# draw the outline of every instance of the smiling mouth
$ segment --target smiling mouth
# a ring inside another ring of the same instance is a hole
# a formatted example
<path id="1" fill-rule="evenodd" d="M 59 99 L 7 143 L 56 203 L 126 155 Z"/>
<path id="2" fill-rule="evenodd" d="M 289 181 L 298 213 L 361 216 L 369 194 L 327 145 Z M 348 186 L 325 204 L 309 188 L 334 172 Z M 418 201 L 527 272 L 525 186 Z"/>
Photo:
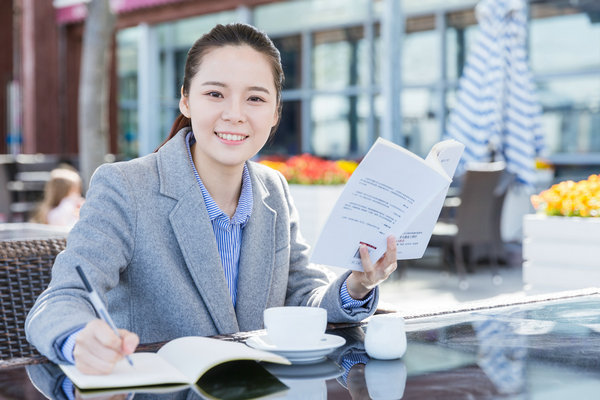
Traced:
<path id="1" fill-rule="evenodd" d="M 230 141 L 241 141 L 245 140 L 248 136 L 240 134 L 225 133 L 215 132 L 215 133 L 219 138 Z"/>

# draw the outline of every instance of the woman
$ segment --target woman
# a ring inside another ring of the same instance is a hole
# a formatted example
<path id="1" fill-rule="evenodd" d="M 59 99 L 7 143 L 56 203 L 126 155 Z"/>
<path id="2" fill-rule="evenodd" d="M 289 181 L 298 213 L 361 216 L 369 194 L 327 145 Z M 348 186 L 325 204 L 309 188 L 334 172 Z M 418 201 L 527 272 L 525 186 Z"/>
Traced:
<path id="1" fill-rule="evenodd" d="M 233 24 L 216 27 L 197 41 L 188 53 L 179 107 L 181 112 L 167 140 L 155 153 L 128 162 L 102 165 L 94 174 L 80 220 L 71 232 L 66 250 L 57 257 L 50 286 L 38 299 L 25 322 L 28 338 L 42 354 L 57 362 L 73 361 L 85 373 L 109 373 L 118 359 L 133 352 L 139 341 L 146 342 L 164 341 L 187 335 L 215 335 L 262 328 L 264 308 L 292 304 L 327 308 L 329 322 L 359 321 L 374 312 L 378 297 L 375 287 L 395 269 L 395 240 L 390 236 L 386 254 L 373 265 L 365 249 L 360 251 L 365 271 L 346 274 L 331 282 L 322 269 L 308 262 L 308 248 L 299 232 L 297 213 L 291 202 L 288 186 L 282 175 L 264 166 L 249 161 L 264 145 L 277 126 L 280 116 L 283 75 L 278 52 L 266 35 L 247 25 Z M 79 264 L 103 298 L 117 326 L 123 328 L 118 336 L 102 321 L 96 318 L 75 269 Z"/>
<path id="2" fill-rule="evenodd" d="M 61 226 L 71 227 L 78 221 L 80 208 L 84 201 L 82 194 L 82 183 L 79 174 L 74 170 L 65 166 L 61 166 L 50 171 L 50 179 L 46 184 L 44 190 L 44 197 L 31 221 L 37 223 Z"/>

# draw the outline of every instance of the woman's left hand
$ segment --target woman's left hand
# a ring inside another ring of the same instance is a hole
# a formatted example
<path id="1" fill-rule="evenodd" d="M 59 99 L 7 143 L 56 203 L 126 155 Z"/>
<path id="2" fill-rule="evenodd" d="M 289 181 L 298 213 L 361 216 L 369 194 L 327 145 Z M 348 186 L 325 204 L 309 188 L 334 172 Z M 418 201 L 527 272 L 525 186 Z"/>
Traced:
<path id="1" fill-rule="evenodd" d="M 397 250 L 396 245 L 396 238 L 391 234 L 387 239 L 387 250 L 374 265 L 371 260 L 366 246 L 362 245 L 359 249 L 363 268 L 363 272 L 359 271 L 353 271 L 347 279 L 347 289 L 350 296 L 355 299 L 362 299 L 366 297 L 372 289 L 389 277 L 389 275 L 397 268 L 396 254 Z"/>

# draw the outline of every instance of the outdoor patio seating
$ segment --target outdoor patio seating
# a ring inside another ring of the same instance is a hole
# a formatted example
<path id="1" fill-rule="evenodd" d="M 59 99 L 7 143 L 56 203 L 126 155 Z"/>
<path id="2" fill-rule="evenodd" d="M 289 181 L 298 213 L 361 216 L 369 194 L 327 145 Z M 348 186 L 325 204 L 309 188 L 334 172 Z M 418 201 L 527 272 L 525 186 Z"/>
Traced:
<path id="1" fill-rule="evenodd" d="M 49 284 L 51 277 L 51 269 L 57 254 L 66 247 L 66 238 L 47 238 L 30 240 L 0 241 L 0 360 L 38 355 L 37 351 L 28 343 L 25 337 L 24 322 L 29 311 L 38 296 Z"/>
<path id="2" fill-rule="evenodd" d="M 0 210 L 0 222 L 22 222 L 28 220 L 42 198 L 46 182 L 50 179 L 50 171 L 63 163 L 77 165 L 76 159 L 64 156 L 41 154 L 20 154 L 15 156 L 11 155 L 0 155 Z"/>
<path id="3" fill-rule="evenodd" d="M 464 254 L 465 248 L 475 251 L 477 246 L 484 247 L 496 281 L 501 281 L 497 273 L 498 260 L 501 255 L 503 246 L 500 229 L 501 214 L 509 178 L 505 171 L 505 165 L 502 161 L 493 163 L 479 163 L 468 166 L 462 178 L 460 194 L 460 201 L 453 201 L 455 208 L 454 213 L 449 213 L 454 218 L 441 220 L 436 224 L 431 238 L 430 245 L 442 247 L 444 260 L 450 261 L 456 268 L 460 281 L 461 287 L 466 289 L 469 285 L 466 281 L 467 267 Z M 474 258 L 472 253 L 468 260 L 472 262 Z"/>

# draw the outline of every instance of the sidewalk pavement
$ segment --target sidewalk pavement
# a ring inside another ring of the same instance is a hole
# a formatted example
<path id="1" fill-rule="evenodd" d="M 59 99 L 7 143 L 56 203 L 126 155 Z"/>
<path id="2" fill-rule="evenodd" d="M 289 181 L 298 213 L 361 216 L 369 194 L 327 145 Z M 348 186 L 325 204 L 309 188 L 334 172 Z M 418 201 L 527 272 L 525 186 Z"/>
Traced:
<path id="1" fill-rule="evenodd" d="M 380 287 L 379 309 L 397 312 L 407 318 L 424 317 L 460 311 L 472 311 L 492 307 L 514 305 L 589 295 L 600 295 L 600 287 L 594 287 L 557 291 L 540 288 L 532 288 L 523 281 L 521 252 L 520 247 L 508 247 L 506 258 L 510 265 L 498 267 L 498 272 L 501 277 L 501 283 L 493 279 L 492 271 L 488 265 L 477 265 L 475 270 L 467 275 L 469 287 L 465 290 L 460 289 L 458 275 L 442 264 L 439 253 L 427 251 L 422 259 L 410 261 L 407 266 L 395 271 Z"/>
<path id="2" fill-rule="evenodd" d="M 473 272 L 466 275 L 469 286 L 466 290 L 459 289 L 459 280 L 457 274 L 444 267 L 438 253 L 426 254 L 422 259 L 409 262 L 407 266 L 395 271 L 390 278 L 380 286 L 380 308 L 395 310 L 405 315 L 423 315 L 445 311 L 467 308 L 481 304 L 508 304 L 523 300 L 531 296 L 523 282 L 521 263 L 517 262 L 509 266 L 501 266 L 498 270 L 502 282 L 498 284 L 493 279 L 492 269 L 485 265 L 478 265 Z"/>

